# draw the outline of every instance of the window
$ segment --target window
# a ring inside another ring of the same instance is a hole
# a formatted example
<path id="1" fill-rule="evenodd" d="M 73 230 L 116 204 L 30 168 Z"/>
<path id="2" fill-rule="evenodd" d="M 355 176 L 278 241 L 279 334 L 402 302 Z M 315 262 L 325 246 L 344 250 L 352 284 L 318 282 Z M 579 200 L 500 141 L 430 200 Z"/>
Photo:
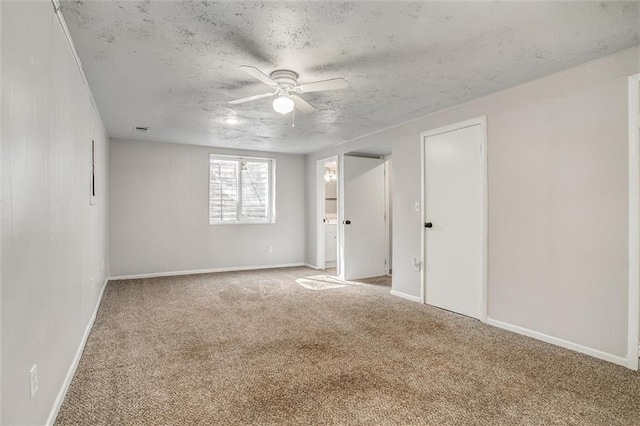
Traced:
<path id="1" fill-rule="evenodd" d="M 274 202 L 274 177 L 275 160 L 262 158 L 246 158 L 210 155 L 209 208 L 209 224 L 255 223 L 275 223 Z"/>

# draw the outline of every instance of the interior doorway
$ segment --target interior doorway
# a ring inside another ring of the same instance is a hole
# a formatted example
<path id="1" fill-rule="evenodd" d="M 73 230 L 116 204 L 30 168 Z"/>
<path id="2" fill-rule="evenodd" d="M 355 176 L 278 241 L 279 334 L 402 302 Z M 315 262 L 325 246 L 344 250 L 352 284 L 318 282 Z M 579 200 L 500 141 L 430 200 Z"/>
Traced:
<path id="1" fill-rule="evenodd" d="M 340 255 L 340 240 L 338 222 L 339 188 L 340 175 L 338 164 L 338 156 L 334 156 L 317 161 L 317 168 L 317 266 L 318 269 L 337 268 L 337 275 L 340 275 L 340 269 L 338 259 Z"/>
<path id="2" fill-rule="evenodd" d="M 392 205 L 391 154 L 354 152 L 318 160 L 316 176 L 317 188 L 316 268 L 321 269 L 336 268 L 336 276 L 343 280 L 351 280 L 392 275 Z"/>

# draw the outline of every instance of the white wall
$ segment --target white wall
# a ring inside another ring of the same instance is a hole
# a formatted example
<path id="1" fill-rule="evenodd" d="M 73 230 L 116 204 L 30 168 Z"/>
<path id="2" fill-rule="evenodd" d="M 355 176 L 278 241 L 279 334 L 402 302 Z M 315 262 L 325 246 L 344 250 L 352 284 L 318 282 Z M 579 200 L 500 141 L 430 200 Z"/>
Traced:
<path id="1" fill-rule="evenodd" d="M 304 263 L 304 156 L 260 152 L 236 151 L 184 145 L 112 139 L 110 149 L 110 251 L 112 276 L 123 276 L 156 273 Z M 276 224 L 208 225 L 209 153 L 276 158 Z M 267 252 L 268 245 L 273 247 L 272 253 Z"/>
<path id="2" fill-rule="evenodd" d="M 307 156 L 307 262 L 313 263 L 316 257 L 315 160 L 339 153 L 390 147 L 393 155 L 393 289 L 412 296 L 420 296 L 420 273 L 413 270 L 411 259 L 420 256 L 421 219 L 419 213 L 414 212 L 413 203 L 420 200 L 420 132 L 483 115 L 488 119 L 488 186 L 489 198 L 488 309 L 490 318 L 548 335 L 619 357 L 626 356 L 627 308 L 627 227 L 628 201 L 627 76 L 639 72 L 639 49 L 630 50 L 452 108 Z"/>
<path id="3" fill-rule="evenodd" d="M 49 1 L 33 2 L 1 2 L 2 14 L 2 269 L 1 273 L 2 353 L 1 424 L 44 424 L 53 408 L 95 307 L 107 275 L 107 168 L 108 140 L 100 118 L 94 109 L 71 50 Z M 97 144 L 97 204 L 89 206 L 91 139 Z M 28 372 L 33 364 L 38 364 L 39 390 L 33 399 L 29 398 Z"/>

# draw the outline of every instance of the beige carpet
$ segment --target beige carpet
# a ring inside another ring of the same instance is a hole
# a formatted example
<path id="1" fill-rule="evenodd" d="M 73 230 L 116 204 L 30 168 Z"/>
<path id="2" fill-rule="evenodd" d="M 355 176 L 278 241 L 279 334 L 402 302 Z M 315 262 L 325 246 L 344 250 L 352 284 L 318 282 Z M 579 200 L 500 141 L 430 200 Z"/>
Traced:
<path id="1" fill-rule="evenodd" d="M 389 295 L 388 279 L 374 279 L 365 284 L 311 291 L 295 282 L 299 278 L 318 275 L 318 271 L 305 268 L 282 269 L 110 282 L 85 350 L 56 423 L 60 425 L 176 425 L 291 424 L 302 425 L 401 424 L 436 425 L 640 425 L 640 375 L 624 368 L 492 327 L 470 319 Z"/>

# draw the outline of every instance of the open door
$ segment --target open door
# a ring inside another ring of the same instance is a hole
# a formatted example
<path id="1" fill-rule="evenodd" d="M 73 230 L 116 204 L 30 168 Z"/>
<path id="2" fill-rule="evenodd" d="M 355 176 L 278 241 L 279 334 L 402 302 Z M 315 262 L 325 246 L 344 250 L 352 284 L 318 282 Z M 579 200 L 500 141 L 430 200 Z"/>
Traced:
<path id="1" fill-rule="evenodd" d="M 342 233 L 341 246 L 340 272 L 343 279 L 348 280 L 385 275 L 386 245 L 385 192 L 385 171 L 384 160 L 375 158 L 354 157 L 343 155 L 342 180 L 343 190 L 341 224 Z"/>

